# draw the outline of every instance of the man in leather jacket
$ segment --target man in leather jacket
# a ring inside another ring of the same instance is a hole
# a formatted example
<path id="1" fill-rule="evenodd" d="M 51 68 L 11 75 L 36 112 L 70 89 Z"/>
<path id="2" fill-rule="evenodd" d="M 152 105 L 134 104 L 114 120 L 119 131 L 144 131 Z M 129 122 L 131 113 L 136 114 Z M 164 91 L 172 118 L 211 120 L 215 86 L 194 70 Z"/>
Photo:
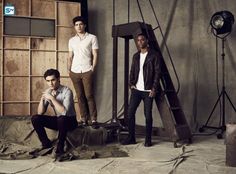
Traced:
<path id="1" fill-rule="evenodd" d="M 151 136 L 152 134 L 152 123 L 153 125 L 152 112 L 153 98 L 154 98 L 159 87 L 159 84 L 161 67 L 159 55 L 156 51 L 149 48 L 147 38 L 145 34 L 139 34 L 136 38 L 136 44 L 139 50 L 138 52 L 134 54 L 131 67 L 130 74 L 130 78 L 129 83 L 131 91 L 130 101 L 128 111 L 128 126 L 129 134 L 128 138 L 121 142 L 123 145 L 134 144 L 136 143 L 135 134 L 135 114 L 138 107 L 142 99 L 144 103 L 144 112 L 146 123 L 146 134 L 144 146 L 147 147 L 152 146 Z"/>

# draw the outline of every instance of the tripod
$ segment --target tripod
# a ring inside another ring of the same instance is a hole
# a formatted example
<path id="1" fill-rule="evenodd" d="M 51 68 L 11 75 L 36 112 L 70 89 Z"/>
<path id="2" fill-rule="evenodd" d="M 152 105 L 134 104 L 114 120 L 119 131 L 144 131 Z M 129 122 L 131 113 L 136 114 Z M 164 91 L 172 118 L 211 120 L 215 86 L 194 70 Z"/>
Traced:
<path id="1" fill-rule="evenodd" d="M 225 54 L 224 50 L 225 46 L 224 47 L 225 41 L 225 37 L 221 38 L 222 37 L 218 37 L 222 40 L 222 55 L 221 53 L 222 61 L 222 79 L 223 83 L 222 85 L 222 89 L 218 98 L 208 118 L 206 122 L 199 130 L 199 132 L 203 132 L 204 130 L 204 128 L 208 128 L 212 129 L 221 130 L 221 133 L 217 134 L 217 138 L 220 139 L 222 138 L 222 135 L 226 129 L 225 120 L 225 98 L 227 98 L 235 112 L 236 112 L 236 109 L 231 100 L 228 94 L 225 89 Z M 222 110 L 222 114 L 220 116 L 221 123 L 220 123 L 219 127 L 208 126 L 208 124 L 217 105 L 220 101 L 220 100 L 222 96 L 222 105 L 220 105 Z"/>

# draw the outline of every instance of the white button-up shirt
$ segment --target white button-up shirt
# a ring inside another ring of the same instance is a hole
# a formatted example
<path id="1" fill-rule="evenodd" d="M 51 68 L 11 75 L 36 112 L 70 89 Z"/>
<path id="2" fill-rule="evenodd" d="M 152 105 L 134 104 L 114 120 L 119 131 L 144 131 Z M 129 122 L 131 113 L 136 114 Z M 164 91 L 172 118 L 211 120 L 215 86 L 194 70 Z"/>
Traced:
<path id="1" fill-rule="evenodd" d="M 92 34 L 86 32 L 83 38 L 81 38 L 77 35 L 76 35 L 69 40 L 69 44 L 68 45 L 69 47 L 69 51 L 73 51 L 73 58 L 72 62 L 71 71 L 75 73 L 82 73 L 90 71 L 92 68 L 92 50 L 94 49 L 98 49 L 98 41 L 96 36 Z"/>

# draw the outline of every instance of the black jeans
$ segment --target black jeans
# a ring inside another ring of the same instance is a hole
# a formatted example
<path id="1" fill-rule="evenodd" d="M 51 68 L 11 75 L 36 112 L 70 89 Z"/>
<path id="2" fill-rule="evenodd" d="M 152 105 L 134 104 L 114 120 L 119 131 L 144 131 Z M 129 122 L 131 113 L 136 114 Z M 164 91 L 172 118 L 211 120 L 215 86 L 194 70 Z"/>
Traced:
<path id="1" fill-rule="evenodd" d="M 43 147 L 50 147 L 51 145 L 51 141 L 49 140 L 45 130 L 45 127 L 50 129 L 57 130 L 59 131 L 58 135 L 58 139 L 59 141 L 56 149 L 62 152 L 64 148 L 64 144 L 66 137 L 67 131 L 70 131 L 76 128 L 77 126 L 77 121 L 75 116 L 62 116 L 56 117 L 58 116 L 39 115 L 33 115 L 31 119 L 32 124 L 35 130 L 38 135 L 39 139 L 41 142 Z"/>
<path id="2" fill-rule="evenodd" d="M 151 141 L 152 129 L 153 120 L 152 117 L 152 112 L 153 98 L 151 97 L 149 97 L 149 92 L 145 92 L 134 89 L 132 89 L 131 94 L 129 106 L 128 111 L 128 123 L 129 135 L 131 139 L 135 139 L 135 114 L 138 107 L 141 101 L 143 100 L 144 104 L 144 112 L 146 123 L 146 141 Z"/>

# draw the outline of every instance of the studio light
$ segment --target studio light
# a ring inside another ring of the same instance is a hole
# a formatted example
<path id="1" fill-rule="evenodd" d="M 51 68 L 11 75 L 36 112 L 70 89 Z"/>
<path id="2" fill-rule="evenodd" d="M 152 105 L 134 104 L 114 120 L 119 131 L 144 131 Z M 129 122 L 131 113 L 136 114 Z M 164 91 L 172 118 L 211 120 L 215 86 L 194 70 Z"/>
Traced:
<path id="1" fill-rule="evenodd" d="M 217 12 L 211 17 L 210 24 L 212 28 L 212 32 L 216 37 L 221 39 L 222 43 L 222 51 L 221 55 L 222 59 L 222 87 L 221 91 L 213 108 L 206 122 L 203 126 L 199 128 L 199 132 L 203 132 L 205 128 L 216 129 L 215 133 L 217 133 L 219 129 L 221 132 L 217 134 L 217 138 L 221 139 L 222 137 L 223 139 L 223 133 L 226 129 L 226 120 L 225 116 L 226 116 L 225 112 L 226 110 L 225 106 L 225 101 L 227 98 L 231 105 L 235 112 L 236 112 L 236 108 L 233 104 L 231 99 L 230 99 L 229 95 L 226 90 L 225 83 L 225 45 L 226 37 L 230 34 L 232 30 L 232 26 L 234 22 L 234 17 L 232 13 L 228 11 L 219 11 L 221 12 Z M 220 104 L 220 115 L 220 122 L 218 127 L 213 126 L 209 126 L 208 124 L 218 104 Z M 221 99 L 222 96 L 222 101 Z"/>
<path id="2" fill-rule="evenodd" d="M 232 29 L 232 26 L 234 22 L 234 17 L 232 13 L 228 11 L 219 11 L 221 12 L 217 12 L 211 17 L 210 24 L 212 27 L 214 34 L 216 31 L 216 35 L 222 35 L 220 34 L 230 33 Z"/>

